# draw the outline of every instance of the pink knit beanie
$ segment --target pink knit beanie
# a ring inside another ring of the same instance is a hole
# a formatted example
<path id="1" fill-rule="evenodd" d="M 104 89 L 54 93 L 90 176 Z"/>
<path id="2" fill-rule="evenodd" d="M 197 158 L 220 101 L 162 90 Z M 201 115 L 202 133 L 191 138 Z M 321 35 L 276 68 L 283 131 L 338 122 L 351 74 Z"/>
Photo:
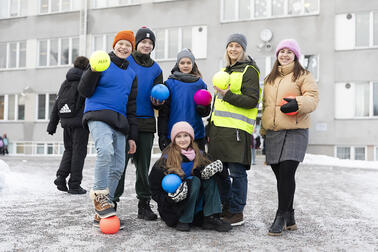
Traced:
<path id="1" fill-rule="evenodd" d="M 276 54 L 275 52 L 276 57 L 277 57 L 280 50 L 284 48 L 287 48 L 294 52 L 294 53 L 299 61 L 301 55 L 300 48 L 296 40 L 292 39 L 284 39 L 286 40 L 282 40 L 278 45 L 276 49 Z"/>
<path id="2" fill-rule="evenodd" d="M 194 141 L 194 131 L 191 125 L 185 121 L 182 121 L 175 123 L 172 128 L 171 133 L 171 139 L 172 143 L 178 133 L 183 132 L 185 132 L 189 134 L 192 138 Z"/>

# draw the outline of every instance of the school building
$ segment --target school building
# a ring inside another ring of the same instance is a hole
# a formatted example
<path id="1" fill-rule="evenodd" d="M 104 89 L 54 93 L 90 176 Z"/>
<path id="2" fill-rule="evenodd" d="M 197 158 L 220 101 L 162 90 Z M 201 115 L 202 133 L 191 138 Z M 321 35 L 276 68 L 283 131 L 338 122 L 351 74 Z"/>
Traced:
<path id="1" fill-rule="evenodd" d="M 279 41 L 285 38 L 296 38 L 302 50 L 302 63 L 316 78 L 320 93 L 320 104 L 312 115 L 312 122 L 308 152 L 355 160 L 378 160 L 378 73 L 377 69 L 378 49 L 378 1 L 328 0 L 0 0 L 0 134 L 6 132 L 10 141 L 9 151 L 14 155 L 58 155 L 63 152 L 62 131 L 60 127 L 54 136 L 47 135 L 46 129 L 50 112 L 58 90 L 74 58 L 79 55 L 89 56 L 95 50 L 110 50 L 114 36 L 118 31 L 130 29 L 135 32 L 142 26 L 149 26 L 157 35 L 156 47 L 152 56 L 162 67 L 165 80 L 169 76 L 176 59 L 176 53 L 183 48 L 191 48 L 206 82 L 212 92 L 211 78 L 223 65 L 226 38 L 232 33 L 244 33 L 248 40 L 247 53 L 256 60 L 261 71 L 261 77 L 265 77 L 270 70 L 275 59 L 274 50 Z M 89 154 L 95 153 L 92 141 L 88 146 Z"/>

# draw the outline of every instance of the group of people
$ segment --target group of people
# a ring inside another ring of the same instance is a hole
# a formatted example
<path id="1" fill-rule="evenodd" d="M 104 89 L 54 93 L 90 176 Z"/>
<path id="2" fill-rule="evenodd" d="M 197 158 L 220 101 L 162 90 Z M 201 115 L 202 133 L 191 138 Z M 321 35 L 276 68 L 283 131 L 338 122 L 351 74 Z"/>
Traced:
<path id="1" fill-rule="evenodd" d="M 276 50 L 276 61 L 270 74 L 266 77 L 263 95 L 260 86 L 260 71 L 254 60 L 246 53 L 247 39 L 243 34 L 236 33 L 229 36 L 225 45 L 225 67 L 220 70 L 229 74 L 229 85 L 225 90 L 216 87 L 212 104 L 205 106 L 195 104 L 193 97 L 198 90 L 207 88 L 193 54 L 190 49 L 184 49 L 177 54 L 177 60 L 167 80 L 163 82 L 162 70 L 150 56 L 155 46 L 155 35 L 148 27 L 141 27 L 134 36 L 132 31 L 119 31 L 113 41 L 113 49 L 109 54 L 111 62 L 109 68 L 102 72 L 96 72 L 88 63 L 88 59 L 80 56 L 74 61 L 74 67 L 68 71 L 66 80 L 59 91 L 47 131 L 53 135 L 60 119 L 64 132 L 65 151 L 54 182 L 59 190 L 75 194 L 87 193 L 80 185 L 89 132 L 94 141 L 97 154 L 93 187 L 90 192 L 95 211 L 93 226 L 99 226 L 100 219 L 116 215 L 117 205 L 124 191 L 125 177 L 128 162 L 131 158 L 136 167 L 135 189 L 138 200 L 138 218 L 151 221 L 157 219 L 157 215 L 150 208 L 150 198 L 157 202 L 160 217 L 169 226 L 181 231 L 189 231 L 194 224 L 206 229 L 227 232 L 236 226 L 244 224 L 244 208 L 247 202 L 248 182 L 247 172 L 250 168 L 252 160 L 251 149 L 259 102 L 263 104 L 261 135 L 264 139 L 266 158 L 266 163 L 271 166 L 277 179 L 278 207 L 274 221 L 269 230 L 269 235 L 280 235 L 283 230 L 296 230 L 293 205 L 295 186 L 295 174 L 298 164 L 303 160 L 308 140 L 309 114 L 316 109 L 318 101 L 318 91 L 316 83 L 309 72 L 300 65 L 300 49 L 296 41 L 290 39 L 281 41 Z M 170 193 L 163 190 L 161 183 L 166 174 L 177 174 L 182 181 L 176 191 Z M 163 101 L 156 100 L 150 96 L 153 85 L 164 83 L 170 91 L 170 97 Z M 149 172 L 154 136 L 158 130 L 158 141 L 162 154 Z M 75 103 L 65 99 L 68 88 L 64 87 L 69 82 L 78 95 Z M 204 125 L 202 118 L 209 116 L 208 125 Z M 157 130 L 154 111 L 158 111 Z M 285 114 L 296 111 L 295 117 Z M 286 100 L 287 104 L 281 105 L 282 98 Z M 65 179 L 70 175 L 68 187 Z M 125 224 L 121 219 L 121 230 Z"/>
<path id="2" fill-rule="evenodd" d="M 8 148 L 9 142 L 7 136 L 7 135 L 5 132 L 2 137 L 0 134 L 0 154 L 5 155 L 5 154 L 9 154 Z"/>

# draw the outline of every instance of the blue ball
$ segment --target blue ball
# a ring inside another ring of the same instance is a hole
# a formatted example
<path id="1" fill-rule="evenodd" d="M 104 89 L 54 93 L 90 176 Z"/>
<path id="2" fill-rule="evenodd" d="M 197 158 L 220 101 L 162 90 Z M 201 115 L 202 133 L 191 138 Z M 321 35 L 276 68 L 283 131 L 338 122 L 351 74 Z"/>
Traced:
<path id="1" fill-rule="evenodd" d="M 169 97 L 169 89 L 163 84 L 158 84 L 154 86 L 151 91 L 151 95 L 155 100 L 159 100 L 159 102 L 161 102 L 165 100 Z"/>
<path id="2" fill-rule="evenodd" d="M 180 185 L 182 183 L 181 179 L 178 175 L 174 174 L 169 174 L 165 176 L 162 181 L 162 186 L 163 190 L 167 192 L 168 193 L 174 193 Z"/>

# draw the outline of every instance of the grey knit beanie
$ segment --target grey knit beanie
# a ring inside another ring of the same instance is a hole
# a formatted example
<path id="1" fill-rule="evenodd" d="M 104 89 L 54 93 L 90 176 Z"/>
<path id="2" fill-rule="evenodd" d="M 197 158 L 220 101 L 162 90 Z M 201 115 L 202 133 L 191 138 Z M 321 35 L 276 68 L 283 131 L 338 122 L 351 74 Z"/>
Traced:
<path id="1" fill-rule="evenodd" d="M 247 44 L 247 40 L 245 36 L 243 34 L 237 33 L 233 33 L 235 34 L 232 34 L 228 37 L 226 47 L 227 47 L 229 43 L 234 42 L 236 42 L 241 45 L 244 51 L 246 51 Z"/>
<path id="2" fill-rule="evenodd" d="M 191 49 L 185 48 L 181 50 L 177 55 L 177 65 L 181 59 L 184 58 L 189 58 L 192 62 L 193 66 L 195 62 L 195 58 L 194 56 L 190 50 Z"/>

